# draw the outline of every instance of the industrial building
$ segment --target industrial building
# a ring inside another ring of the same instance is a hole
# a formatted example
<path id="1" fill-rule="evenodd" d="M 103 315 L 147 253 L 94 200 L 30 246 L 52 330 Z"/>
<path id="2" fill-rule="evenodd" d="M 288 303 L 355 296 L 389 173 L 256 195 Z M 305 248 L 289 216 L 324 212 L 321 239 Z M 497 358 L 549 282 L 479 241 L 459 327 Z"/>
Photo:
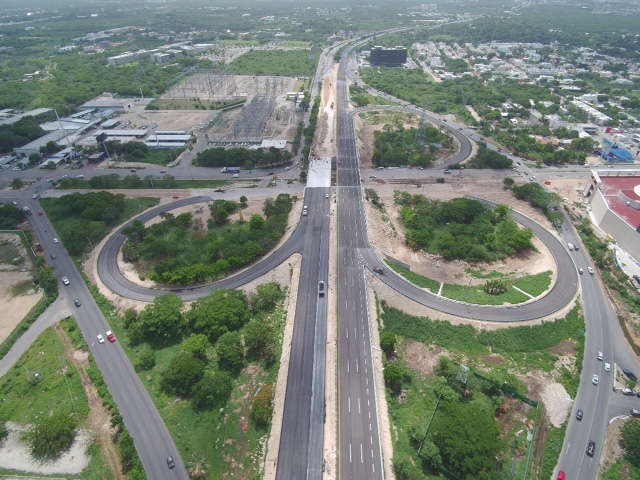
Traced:
<path id="1" fill-rule="evenodd" d="M 628 170 L 603 170 L 599 171 L 593 170 L 590 178 L 583 192 L 584 197 L 589 199 L 591 208 L 591 219 L 602 230 L 609 235 L 631 255 L 636 259 L 640 259 L 640 171 Z"/>
<path id="2" fill-rule="evenodd" d="M 398 46 L 390 48 L 386 48 L 381 46 L 375 46 L 371 49 L 370 58 L 370 62 L 371 66 L 399 67 L 407 63 L 407 49 L 402 46 Z"/>
<path id="3" fill-rule="evenodd" d="M 40 148 L 46 146 L 48 142 L 54 142 L 56 143 L 65 137 L 65 131 L 61 129 L 49 133 L 21 147 L 14 148 L 14 151 L 18 157 L 27 157 L 32 154 L 40 154 Z"/>

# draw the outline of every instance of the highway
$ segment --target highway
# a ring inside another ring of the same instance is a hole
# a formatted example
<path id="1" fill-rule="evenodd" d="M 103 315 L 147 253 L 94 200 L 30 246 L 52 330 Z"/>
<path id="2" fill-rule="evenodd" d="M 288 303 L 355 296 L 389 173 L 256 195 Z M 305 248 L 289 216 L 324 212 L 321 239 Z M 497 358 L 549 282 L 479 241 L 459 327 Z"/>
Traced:
<path id="1" fill-rule="evenodd" d="M 303 202 L 309 207 L 308 215 L 302 217 L 298 229 L 302 231 L 304 240 L 297 301 L 283 418 L 276 477 L 283 480 L 296 479 L 322 480 L 323 471 L 325 372 L 326 359 L 328 291 L 320 298 L 318 289 L 320 280 L 329 288 L 333 288 L 328 282 L 329 258 L 329 213 L 330 199 L 325 198 L 329 188 L 308 188 Z"/>
<path id="2" fill-rule="evenodd" d="M 121 347 L 119 342 L 98 344 L 95 336 L 99 333 L 106 337 L 105 332 L 110 329 L 109 324 L 93 299 L 80 273 L 61 242 L 54 243 L 57 233 L 45 215 L 36 215 L 40 207 L 37 199 L 28 198 L 22 201 L 34 212 L 29 217 L 35 235 L 40 241 L 47 255 L 55 252 L 56 258 L 50 261 L 53 266 L 60 285 L 60 301 L 65 303 L 66 310 L 73 313 L 92 354 L 115 401 L 126 426 L 133 439 L 148 478 L 152 479 L 185 480 L 189 478 L 184 465 L 173 440 L 153 402 Z M 169 470 L 167 464 L 167 456 L 172 456 L 176 464 L 175 469 Z M 65 286 L 61 280 L 64 275 L 69 279 L 69 285 Z M 76 299 L 80 301 L 80 307 L 73 305 Z"/>
<path id="3" fill-rule="evenodd" d="M 360 254 L 362 250 L 368 248 L 356 139 L 352 118 L 348 112 L 346 75 L 348 50 L 343 56 L 338 72 L 336 129 L 338 166 L 338 210 L 337 214 L 338 236 L 338 328 L 338 479 L 384 479 L 383 458 L 380 440 L 376 386 L 372 357 L 366 280 Z"/>

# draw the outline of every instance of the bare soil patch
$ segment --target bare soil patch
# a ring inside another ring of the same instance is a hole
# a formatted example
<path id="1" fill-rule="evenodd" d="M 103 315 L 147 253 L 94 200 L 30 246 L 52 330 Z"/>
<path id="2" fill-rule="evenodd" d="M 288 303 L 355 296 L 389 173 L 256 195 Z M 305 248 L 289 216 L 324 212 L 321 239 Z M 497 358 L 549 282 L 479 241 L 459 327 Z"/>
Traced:
<path id="1" fill-rule="evenodd" d="M 8 242 L 17 252 L 22 261 L 0 263 L 0 307 L 2 311 L 0 318 L 0 338 L 7 338 L 14 329 L 40 299 L 42 294 L 34 285 L 18 295 L 12 293 L 15 287 L 34 283 L 31 271 L 33 267 L 30 257 L 17 234 L 9 233 L 0 233 L 0 242 Z M 25 290 L 21 288 L 16 290 Z"/>

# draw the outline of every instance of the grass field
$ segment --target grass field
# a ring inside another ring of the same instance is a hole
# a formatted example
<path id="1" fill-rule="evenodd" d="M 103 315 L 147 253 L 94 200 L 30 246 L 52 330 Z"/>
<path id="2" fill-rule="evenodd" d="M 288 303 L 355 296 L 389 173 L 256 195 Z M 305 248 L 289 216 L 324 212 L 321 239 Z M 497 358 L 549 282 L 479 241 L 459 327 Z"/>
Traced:
<path id="1" fill-rule="evenodd" d="M 88 416 L 89 404 L 79 374 L 72 363 L 66 358 L 63 345 L 58 333 L 51 329 L 46 329 L 31 346 L 16 365 L 0 380 L 0 390 L 2 394 L 2 404 L 1 411 L 4 419 L 24 424 L 32 423 L 36 418 L 53 410 L 75 413 L 81 427 Z M 96 480 L 112 478 L 112 472 L 101 453 L 98 444 L 93 443 L 87 448 L 91 458 L 89 465 L 83 470 L 81 478 Z M 23 472 L 0 469 L 0 474 L 11 475 L 25 474 Z M 56 478 L 78 479 L 78 475 L 55 474 Z M 36 373 L 41 380 L 36 380 Z"/>
<path id="2" fill-rule="evenodd" d="M 307 50 L 272 50 L 268 51 L 258 50 L 251 50 L 246 53 L 233 60 L 230 64 L 232 71 L 238 75 L 269 75 L 292 76 L 309 76 L 313 75 L 317 64 L 318 54 Z"/>

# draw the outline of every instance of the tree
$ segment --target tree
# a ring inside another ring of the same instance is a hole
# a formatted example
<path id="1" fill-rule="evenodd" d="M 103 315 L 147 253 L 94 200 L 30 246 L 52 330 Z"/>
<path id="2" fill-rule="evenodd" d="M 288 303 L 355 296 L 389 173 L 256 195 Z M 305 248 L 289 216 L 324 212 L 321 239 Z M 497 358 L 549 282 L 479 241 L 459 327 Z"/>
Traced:
<path id="1" fill-rule="evenodd" d="M 142 328 L 142 332 L 144 337 L 149 340 L 163 343 L 180 338 L 184 327 L 184 323 L 182 315 L 183 302 L 175 293 L 168 293 L 155 298 L 153 304 L 147 305 L 143 311 L 139 314 L 139 322 Z"/>
<path id="2" fill-rule="evenodd" d="M 270 384 L 265 384 L 254 398 L 252 404 L 251 417 L 259 428 L 265 428 L 270 423 L 273 412 L 272 393 Z"/>
<path id="3" fill-rule="evenodd" d="M 509 177 L 505 177 L 503 180 L 503 184 L 505 187 L 505 188 L 509 189 L 515 184 L 515 180 L 513 178 Z"/>
<path id="4" fill-rule="evenodd" d="M 267 351 L 275 347 L 275 332 L 272 325 L 263 321 L 253 319 L 243 328 L 244 340 L 249 355 L 254 356 L 258 358 L 264 356 Z"/>
<path id="5" fill-rule="evenodd" d="M 382 330 L 380 337 L 380 347 L 388 356 L 394 353 L 395 349 L 396 341 L 396 335 L 392 332 L 386 330 Z"/>
<path id="6" fill-rule="evenodd" d="M 250 312 L 247 303 L 245 294 L 239 290 L 229 290 L 219 289 L 212 292 L 209 296 L 196 300 L 192 305 L 192 309 L 187 312 L 185 316 L 189 327 L 192 332 L 206 334 L 212 343 L 226 332 L 240 329 L 248 321 Z"/>
<path id="7" fill-rule="evenodd" d="M 501 432 L 492 412 L 485 408 L 478 408 L 478 404 L 472 403 L 444 403 L 436 416 L 432 426 L 433 440 L 438 448 L 444 464 L 463 476 L 475 476 L 482 472 L 487 473 L 494 472 L 495 479 L 499 465 L 496 459 L 505 446 L 504 441 L 500 438 Z"/>
<path id="8" fill-rule="evenodd" d="M 207 354 L 207 350 L 212 346 L 207 336 L 203 334 L 193 334 L 183 340 L 182 345 L 182 350 L 191 354 L 195 357 L 206 361 Z"/>
<path id="9" fill-rule="evenodd" d="M 280 301 L 284 299 L 284 294 L 279 284 L 275 282 L 270 282 L 270 283 L 258 285 L 256 289 L 256 293 L 251 299 L 253 307 L 256 311 L 267 312 L 272 312 Z"/>
<path id="10" fill-rule="evenodd" d="M 23 181 L 19 178 L 14 178 L 12 181 L 11 185 L 14 190 L 18 190 L 22 188 L 23 184 Z"/>
<path id="11" fill-rule="evenodd" d="M 221 368 L 233 372 L 239 371 L 243 364 L 244 360 L 244 348 L 241 336 L 238 331 L 224 333 L 216 342 L 216 350 L 218 357 L 218 363 Z"/>
<path id="12" fill-rule="evenodd" d="M 155 350 L 151 346 L 147 345 L 143 345 L 140 349 L 138 356 L 138 361 L 136 365 L 136 370 L 140 370 L 147 371 L 152 369 L 155 365 Z"/>
<path id="13" fill-rule="evenodd" d="M 258 214 L 253 214 L 250 218 L 249 224 L 250 230 L 263 230 L 265 224 L 265 220 L 262 216 Z"/>
<path id="14" fill-rule="evenodd" d="M 233 388 L 233 384 L 231 376 L 226 372 L 217 370 L 214 374 L 206 373 L 203 377 L 192 389 L 192 394 L 191 403 L 192 407 L 198 411 L 203 411 L 218 407 L 225 405 L 228 400 Z"/>
<path id="15" fill-rule="evenodd" d="M 161 386 L 162 390 L 168 393 L 181 396 L 189 396 L 193 388 L 203 377 L 206 365 L 202 360 L 195 358 L 190 354 L 186 352 L 178 352 L 172 359 L 167 367 L 161 375 Z"/>
<path id="16" fill-rule="evenodd" d="M 400 388 L 404 379 L 405 369 L 400 365 L 396 362 L 392 363 L 387 363 L 384 368 L 383 376 L 386 384 L 394 391 L 397 392 Z"/>
<path id="17" fill-rule="evenodd" d="M 45 295 L 49 296 L 57 294 L 58 290 L 58 282 L 54 272 L 54 267 L 48 267 L 40 270 L 37 275 L 37 281 L 39 285 L 44 291 Z"/>
<path id="18" fill-rule="evenodd" d="M 630 463 L 637 467 L 640 467 L 640 420 L 636 419 L 629 419 L 624 425 L 622 432 L 622 440 L 621 444 L 625 451 L 626 457 Z"/>
<path id="19" fill-rule="evenodd" d="M 55 459 L 63 452 L 70 448 L 75 437 L 76 420 L 69 412 L 59 411 L 50 416 L 46 415 L 41 415 L 36 421 L 33 428 L 28 434 L 27 439 L 31 453 L 34 457 L 48 459 Z"/>

